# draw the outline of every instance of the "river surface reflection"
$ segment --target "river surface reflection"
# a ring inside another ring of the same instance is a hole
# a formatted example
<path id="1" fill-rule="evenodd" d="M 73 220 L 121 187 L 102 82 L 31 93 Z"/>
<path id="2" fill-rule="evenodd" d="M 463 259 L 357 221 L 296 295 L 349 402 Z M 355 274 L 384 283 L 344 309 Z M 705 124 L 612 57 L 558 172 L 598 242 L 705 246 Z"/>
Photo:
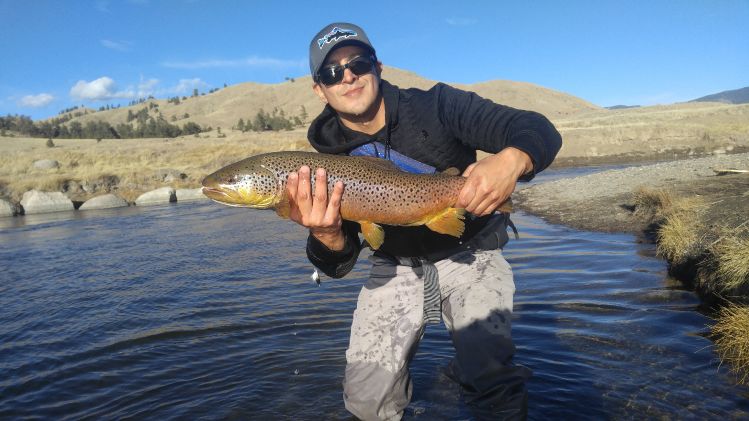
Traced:
<path id="1" fill-rule="evenodd" d="M 363 257 L 351 275 L 339 281 L 324 277 L 319 288 L 310 278 L 312 269 L 304 254 L 305 231 L 267 211 L 254 211 L 202 203 L 5 218 L 0 227 L 0 419 L 40 418 L 281 419 L 308 420 L 349 418 L 342 404 L 341 385 L 349 327 L 359 288 L 365 280 L 369 263 Z M 664 262 L 654 257 L 653 245 L 641 244 L 632 235 L 591 233 L 552 225 L 520 212 L 513 217 L 522 237 L 506 246 L 505 255 L 515 270 L 517 291 L 513 332 L 518 351 L 516 361 L 535 371 L 529 385 L 529 415 L 531 419 L 746 418 L 749 414 L 748 389 L 736 386 L 705 336 L 711 321 L 697 310 L 699 299 L 668 280 Z M 457 386 L 442 373 L 454 352 L 443 325 L 429 327 L 412 367 L 416 389 L 406 419 L 450 420 L 470 418 Z"/>

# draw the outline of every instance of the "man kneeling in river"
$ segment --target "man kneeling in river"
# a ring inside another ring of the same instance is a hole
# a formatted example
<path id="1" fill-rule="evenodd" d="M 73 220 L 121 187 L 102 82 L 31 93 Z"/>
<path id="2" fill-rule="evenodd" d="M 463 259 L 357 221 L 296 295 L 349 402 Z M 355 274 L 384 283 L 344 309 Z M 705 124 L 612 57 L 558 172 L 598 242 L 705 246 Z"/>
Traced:
<path id="1" fill-rule="evenodd" d="M 561 146 L 561 137 L 551 123 L 538 113 L 513 109 L 440 83 L 429 90 L 401 89 L 380 78 L 382 67 L 364 30 L 350 23 L 333 23 L 323 28 L 310 42 L 310 68 L 314 81 L 313 90 L 327 106 L 309 127 L 308 140 L 318 152 L 333 154 L 378 154 L 398 164 L 412 159 L 419 162 L 417 171 L 443 171 L 454 166 L 467 178 L 456 206 L 467 209 L 465 232 L 458 238 L 436 233 L 423 226 L 409 227 L 384 226 L 386 240 L 370 258 L 372 265 L 369 279 L 361 290 L 353 318 L 344 383 L 345 408 L 361 419 L 399 419 L 411 399 L 412 386 L 408 366 L 427 325 L 444 319 L 456 352 L 447 374 L 461 385 L 465 400 L 478 419 L 523 419 L 527 411 L 526 381 L 531 371 L 511 362 L 515 349 L 510 333 L 514 289 L 513 272 L 501 253 L 507 238 L 508 215 L 494 212 L 511 194 L 518 180 L 528 180 L 551 164 Z M 310 230 L 306 251 L 311 262 L 330 277 L 342 277 L 352 269 L 363 246 L 359 239 L 360 225 L 340 218 L 340 204 L 344 186 L 338 182 L 328 196 L 325 168 L 315 168 L 316 186 L 312 192 L 310 167 L 303 167 L 290 175 L 287 186 L 291 207 L 290 218 Z M 476 163 L 476 150 L 492 153 Z"/>

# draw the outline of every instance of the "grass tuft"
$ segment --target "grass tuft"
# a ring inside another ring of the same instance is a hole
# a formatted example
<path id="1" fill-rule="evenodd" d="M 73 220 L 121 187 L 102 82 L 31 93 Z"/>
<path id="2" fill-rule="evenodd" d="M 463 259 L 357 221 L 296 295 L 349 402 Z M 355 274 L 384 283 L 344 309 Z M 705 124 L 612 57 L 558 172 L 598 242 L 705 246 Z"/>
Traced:
<path id="1" fill-rule="evenodd" d="M 723 293 L 729 292 L 741 294 L 745 291 L 749 291 L 749 234 L 744 230 L 740 232 L 733 232 L 725 234 L 709 247 L 709 256 L 703 265 L 700 272 L 704 282 L 710 284 L 714 289 Z"/>
<path id="2" fill-rule="evenodd" d="M 730 304 L 720 309 L 715 323 L 711 330 L 715 338 L 716 349 L 722 363 L 728 363 L 731 371 L 736 375 L 738 383 L 743 384 L 749 384 L 749 334 L 749 307 Z"/>
<path id="3" fill-rule="evenodd" d="M 651 220 L 661 219 L 663 210 L 671 207 L 673 201 L 673 197 L 671 193 L 662 189 L 654 189 L 646 187 L 640 187 L 633 193 L 633 200 L 635 208 L 635 215 L 645 217 Z"/>
<path id="4" fill-rule="evenodd" d="M 705 210 L 705 205 L 702 199 L 698 197 L 677 197 L 666 191 L 660 190 L 640 189 L 635 195 L 636 209 L 642 209 L 641 215 L 648 215 L 651 221 L 657 225 L 657 255 L 677 265 L 697 256 L 705 249 L 704 240 L 695 226 L 695 221 L 699 220 L 700 214 Z"/>
<path id="5" fill-rule="evenodd" d="M 700 239 L 697 233 L 694 229 L 694 220 L 681 213 L 675 213 L 667 216 L 657 232 L 657 255 L 675 264 L 682 263 L 699 253 L 699 247 Z"/>

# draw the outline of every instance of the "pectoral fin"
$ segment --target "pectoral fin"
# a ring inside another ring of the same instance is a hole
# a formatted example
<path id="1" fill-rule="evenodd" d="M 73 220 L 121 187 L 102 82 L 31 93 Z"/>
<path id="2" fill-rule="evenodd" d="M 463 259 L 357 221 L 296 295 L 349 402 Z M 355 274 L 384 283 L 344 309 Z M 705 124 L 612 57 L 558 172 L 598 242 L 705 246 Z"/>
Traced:
<path id="1" fill-rule="evenodd" d="M 274 206 L 275 211 L 280 217 L 285 219 L 289 219 L 290 213 L 290 204 L 285 194 L 280 201 Z"/>
<path id="2" fill-rule="evenodd" d="M 362 233 L 365 239 L 374 250 L 376 250 L 381 246 L 384 241 L 384 232 L 383 228 L 379 225 L 368 221 L 358 221 L 361 227 Z"/>
<path id="3" fill-rule="evenodd" d="M 455 237 L 459 237 L 463 234 L 465 225 L 464 226 L 465 210 L 466 209 L 450 207 L 435 215 L 426 221 L 425 224 L 430 230 L 440 233 L 450 235 Z"/>

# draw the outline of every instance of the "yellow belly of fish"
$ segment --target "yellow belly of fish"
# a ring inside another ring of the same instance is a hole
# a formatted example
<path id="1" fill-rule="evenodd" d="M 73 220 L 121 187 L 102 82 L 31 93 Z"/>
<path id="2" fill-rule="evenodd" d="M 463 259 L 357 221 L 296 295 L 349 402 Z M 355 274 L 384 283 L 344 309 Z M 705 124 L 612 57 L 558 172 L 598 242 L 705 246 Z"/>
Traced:
<path id="1" fill-rule="evenodd" d="M 378 223 L 383 223 L 388 225 L 415 226 L 425 225 L 431 230 L 443 234 L 459 237 L 464 233 L 464 220 L 465 210 L 461 208 L 445 207 L 441 209 L 424 211 L 414 210 L 409 211 L 408 206 L 388 215 L 379 215 L 362 212 L 353 205 L 346 205 L 342 204 L 341 213 L 343 219 L 355 221 L 360 224 L 363 236 L 373 249 L 378 249 L 384 241 L 384 231 Z"/>

